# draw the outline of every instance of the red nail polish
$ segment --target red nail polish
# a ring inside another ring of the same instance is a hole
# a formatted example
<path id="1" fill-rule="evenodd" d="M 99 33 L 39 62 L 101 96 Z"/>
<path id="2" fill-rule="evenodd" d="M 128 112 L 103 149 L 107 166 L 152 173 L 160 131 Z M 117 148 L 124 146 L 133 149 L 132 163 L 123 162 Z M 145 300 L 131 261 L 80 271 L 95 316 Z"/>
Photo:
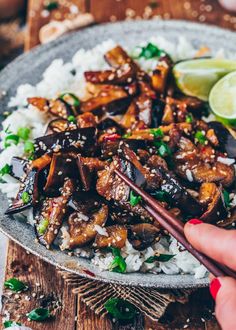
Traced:
<path id="1" fill-rule="evenodd" d="M 190 224 L 195 225 L 203 223 L 204 222 L 198 219 L 192 219 L 187 222 Z"/>
<path id="2" fill-rule="evenodd" d="M 218 292 L 221 287 L 221 284 L 218 278 L 216 278 L 212 280 L 210 284 L 210 292 L 212 296 L 214 299 L 215 301 Z"/>

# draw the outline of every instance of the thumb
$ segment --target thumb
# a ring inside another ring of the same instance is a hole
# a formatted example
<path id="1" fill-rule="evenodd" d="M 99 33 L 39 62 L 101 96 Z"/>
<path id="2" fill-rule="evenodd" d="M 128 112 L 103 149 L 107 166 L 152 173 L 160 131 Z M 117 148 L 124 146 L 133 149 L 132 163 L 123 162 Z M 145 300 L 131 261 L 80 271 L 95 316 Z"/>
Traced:
<path id="1" fill-rule="evenodd" d="M 215 310 L 217 319 L 221 326 L 223 330 L 231 330 L 235 329 L 236 325 L 236 313 L 235 315 L 236 307 L 236 281 L 229 277 L 222 277 L 213 279 L 210 285 L 210 291 L 213 297 L 216 301 L 216 306 Z"/>

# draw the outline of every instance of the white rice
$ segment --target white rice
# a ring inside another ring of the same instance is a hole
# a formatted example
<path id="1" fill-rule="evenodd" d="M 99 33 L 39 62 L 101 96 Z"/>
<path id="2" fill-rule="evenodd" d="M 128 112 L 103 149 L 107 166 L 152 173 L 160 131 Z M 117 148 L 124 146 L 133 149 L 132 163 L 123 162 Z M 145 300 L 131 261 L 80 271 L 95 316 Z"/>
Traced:
<path id="1" fill-rule="evenodd" d="M 16 95 L 12 97 L 9 103 L 9 107 L 14 107 L 18 108 L 3 123 L 3 130 L 0 135 L 2 142 L 6 135 L 5 130 L 7 129 L 14 133 L 21 127 L 27 127 L 31 128 L 31 139 L 38 137 L 43 135 L 48 122 L 48 118 L 46 114 L 40 112 L 32 106 L 27 109 L 27 97 L 39 96 L 49 98 L 53 98 L 66 91 L 70 91 L 82 99 L 86 96 L 86 86 L 84 76 L 84 71 L 95 70 L 101 70 L 109 68 L 102 55 L 117 45 L 114 41 L 108 40 L 88 51 L 81 49 L 77 51 L 70 62 L 64 63 L 62 59 L 55 59 L 43 74 L 42 79 L 37 85 L 33 86 L 29 84 L 25 84 L 18 87 Z M 172 238 L 170 242 L 163 238 L 159 242 L 143 251 L 138 251 L 134 249 L 127 239 L 125 247 L 121 251 L 122 256 L 125 258 L 127 266 L 127 272 L 133 272 L 135 271 L 172 274 L 186 273 L 193 274 L 198 278 L 206 276 L 206 269 L 193 257 L 187 252 L 181 249 L 175 239 Z M 193 57 L 197 50 L 184 37 L 180 37 L 177 43 L 171 42 L 160 36 L 150 38 L 149 42 L 151 42 L 167 52 L 175 60 L 179 60 Z M 113 259 L 112 253 L 103 254 L 100 250 L 93 255 L 92 249 L 85 248 L 75 250 L 75 254 L 85 257 L 92 257 L 91 261 L 102 270 L 107 270 Z M 2 151 L 0 155 L 0 168 L 10 163 L 13 156 L 24 156 L 23 143 L 20 142 L 17 146 L 13 145 Z M 0 190 L 7 194 L 8 198 L 14 197 L 18 191 L 19 183 L 8 175 L 3 176 L 5 183 L 0 183 Z M 156 253 L 175 254 L 174 258 L 167 262 L 162 262 L 144 263 L 148 258 Z M 60 231 L 61 239 L 60 246 L 62 250 L 68 250 L 70 237 L 67 226 L 63 226 Z M 148 72 L 154 69 L 157 63 L 157 59 L 152 59 L 146 60 L 140 57 L 137 61 L 142 68 Z M 99 234 L 107 236 L 106 229 L 96 225 L 95 229 Z M 32 210 L 25 214 L 32 225 L 34 224 Z M 127 49 L 130 53 L 132 52 L 137 54 L 141 50 L 137 48 L 135 50 Z M 216 57 L 224 57 L 223 51 L 219 50 Z M 188 181 L 192 181 L 192 173 L 187 173 Z M 144 45 L 148 42 L 144 42 L 139 45 Z M 85 221 L 90 219 L 80 218 Z M 4 147 L 1 141 L 0 147 Z M 215 117 L 211 116 L 210 121 Z"/>

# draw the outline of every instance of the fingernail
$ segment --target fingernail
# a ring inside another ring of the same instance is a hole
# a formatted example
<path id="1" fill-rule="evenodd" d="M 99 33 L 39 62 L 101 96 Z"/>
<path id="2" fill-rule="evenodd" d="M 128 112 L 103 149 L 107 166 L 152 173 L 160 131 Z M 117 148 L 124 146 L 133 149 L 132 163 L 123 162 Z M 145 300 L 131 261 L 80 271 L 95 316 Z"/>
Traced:
<path id="1" fill-rule="evenodd" d="M 198 219 L 192 219 L 187 222 L 190 224 L 195 225 L 203 223 L 204 222 Z"/>
<path id="2" fill-rule="evenodd" d="M 216 278 L 212 280 L 210 284 L 210 292 L 212 296 L 214 299 L 215 301 L 218 292 L 221 287 L 221 284 L 218 278 Z"/>

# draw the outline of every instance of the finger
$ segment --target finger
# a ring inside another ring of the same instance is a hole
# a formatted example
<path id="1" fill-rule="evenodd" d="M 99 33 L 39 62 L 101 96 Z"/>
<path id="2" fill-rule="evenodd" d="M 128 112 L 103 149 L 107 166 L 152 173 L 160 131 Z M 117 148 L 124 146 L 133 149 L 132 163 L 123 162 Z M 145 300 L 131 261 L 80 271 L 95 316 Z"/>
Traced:
<path id="1" fill-rule="evenodd" d="M 190 220 L 185 226 L 184 231 L 187 239 L 196 249 L 214 259 L 220 263 L 226 265 L 232 269 L 236 270 L 236 230 L 228 230 L 222 229 L 212 225 Z"/>
<path id="2" fill-rule="evenodd" d="M 210 291 L 213 297 L 216 301 L 216 306 L 215 310 L 217 319 L 221 326 L 225 330 L 231 330 L 235 329 L 236 323 L 236 281 L 229 277 L 222 277 L 220 278 L 216 278 L 211 282 L 210 287 Z"/>

